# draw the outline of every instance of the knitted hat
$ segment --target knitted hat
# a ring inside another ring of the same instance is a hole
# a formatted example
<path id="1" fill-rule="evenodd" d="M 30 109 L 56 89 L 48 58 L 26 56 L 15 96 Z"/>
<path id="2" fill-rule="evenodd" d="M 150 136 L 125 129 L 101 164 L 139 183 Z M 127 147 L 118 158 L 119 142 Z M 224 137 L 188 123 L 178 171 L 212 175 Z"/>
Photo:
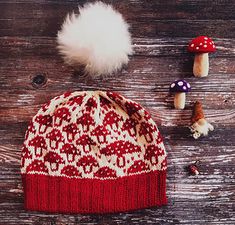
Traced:
<path id="1" fill-rule="evenodd" d="M 166 204 L 166 153 L 159 130 L 147 111 L 138 104 L 115 93 L 99 91 L 80 92 L 66 93 L 53 99 L 42 107 L 33 118 L 26 133 L 22 154 L 22 166 L 21 170 L 22 176 L 26 209 L 53 212 L 80 213 L 96 213 L 117 212 L 162 205 Z"/>

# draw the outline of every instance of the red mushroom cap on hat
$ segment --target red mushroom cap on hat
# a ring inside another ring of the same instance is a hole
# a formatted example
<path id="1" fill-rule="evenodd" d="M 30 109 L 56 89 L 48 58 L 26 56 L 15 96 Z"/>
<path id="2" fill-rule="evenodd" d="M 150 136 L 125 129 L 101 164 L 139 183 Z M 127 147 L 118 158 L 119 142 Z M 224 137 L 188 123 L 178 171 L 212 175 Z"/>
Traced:
<path id="1" fill-rule="evenodd" d="M 114 178 L 117 177 L 116 172 L 116 171 L 108 167 L 101 167 L 94 175 L 95 177 L 104 178 L 109 177 L 110 179 L 110 177 Z"/>
<path id="2" fill-rule="evenodd" d="M 215 43 L 209 37 L 205 36 L 200 36 L 196 38 L 195 38 L 190 42 L 188 46 L 188 50 L 189 52 L 200 53 L 207 53 L 214 52 L 216 50 Z"/>
<path id="3" fill-rule="evenodd" d="M 82 174 L 80 173 L 79 173 L 78 169 L 75 167 L 71 165 L 68 165 L 62 168 L 64 169 L 61 170 L 61 174 L 65 175 L 69 177 L 74 177 L 74 176 L 78 177 Z"/>
<path id="4" fill-rule="evenodd" d="M 133 165 L 128 169 L 128 174 L 138 173 L 142 173 L 142 172 L 150 170 L 149 166 L 144 162 L 140 160 L 136 161 L 135 161 Z"/>
<path id="5" fill-rule="evenodd" d="M 51 163 L 64 163 L 64 161 L 62 157 L 58 154 L 54 152 L 50 152 L 52 151 L 49 152 L 45 155 L 44 160 Z"/>
<path id="6" fill-rule="evenodd" d="M 48 173 L 48 170 L 44 163 L 45 162 L 43 162 L 40 160 L 35 159 L 27 168 L 26 171 L 29 172 L 41 172 Z"/>

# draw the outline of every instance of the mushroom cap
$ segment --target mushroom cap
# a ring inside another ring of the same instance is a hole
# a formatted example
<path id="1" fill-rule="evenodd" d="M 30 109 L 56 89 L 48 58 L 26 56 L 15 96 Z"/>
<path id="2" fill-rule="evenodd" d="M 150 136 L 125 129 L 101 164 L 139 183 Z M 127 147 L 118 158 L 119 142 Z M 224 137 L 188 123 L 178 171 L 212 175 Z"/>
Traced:
<path id="1" fill-rule="evenodd" d="M 174 81 L 172 84 L 171 82 L 170 88 L 170 92 L 182 92 L 186 93 L 190 91 L 191 90 L 191 86 L 190 85 L 187 81 L 183 80 L 178 80 Z"/>
<path id="2" fill-rule="evenodd" d="M 200 36 L 195 38 L 189 43 L 188 47 L 188 51 L 190 52 L 199 53 L 208 53 L 216 51 L 215 43 L 209 37 L 205 36 Z"/>

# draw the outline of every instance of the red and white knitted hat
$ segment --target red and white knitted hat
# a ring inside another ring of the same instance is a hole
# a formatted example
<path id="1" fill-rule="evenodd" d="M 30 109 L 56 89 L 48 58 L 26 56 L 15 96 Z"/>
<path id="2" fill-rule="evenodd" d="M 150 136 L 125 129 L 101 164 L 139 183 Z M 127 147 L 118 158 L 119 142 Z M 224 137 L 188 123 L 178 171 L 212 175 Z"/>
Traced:
<path id="1" fill-rule="evenodd" d="M 22 166 L 21 170 L 23 183 L 26 209 L 53 212 L 78 213 L 95 213 L 118 212 L 167 204 L 166 193 L 166 153 L 159 130 L 147 111 L 138 104 L 115 93 L 99 91 L 80 92 L 66 93 L 53 99 L 42 107 L 33 118 L 26 133 L 22 154 Z"/>

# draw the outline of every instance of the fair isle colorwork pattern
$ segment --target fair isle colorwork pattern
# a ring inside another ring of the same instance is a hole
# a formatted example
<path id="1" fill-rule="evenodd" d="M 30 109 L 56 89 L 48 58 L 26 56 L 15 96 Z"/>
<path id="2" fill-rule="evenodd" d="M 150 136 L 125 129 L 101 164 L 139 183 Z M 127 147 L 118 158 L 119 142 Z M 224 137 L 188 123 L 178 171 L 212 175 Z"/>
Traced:
<path id="1" fill-rule="evenodd" d="M 21 170 L 25 197 L 25 209 L 53 212 L 80 213 L 96 213 L 117 212 L 162 205 L 166 204 L 166 154 L 163 142 L 157 126 L 145 109 L 135 102 L 127 99 L 117 93 L 100 91 L 86 91 L 82 92 L 68 92 L 53 99 L 42 107 L 34 117 L 28 127 L 22 151 L 22 166 Z"/>

